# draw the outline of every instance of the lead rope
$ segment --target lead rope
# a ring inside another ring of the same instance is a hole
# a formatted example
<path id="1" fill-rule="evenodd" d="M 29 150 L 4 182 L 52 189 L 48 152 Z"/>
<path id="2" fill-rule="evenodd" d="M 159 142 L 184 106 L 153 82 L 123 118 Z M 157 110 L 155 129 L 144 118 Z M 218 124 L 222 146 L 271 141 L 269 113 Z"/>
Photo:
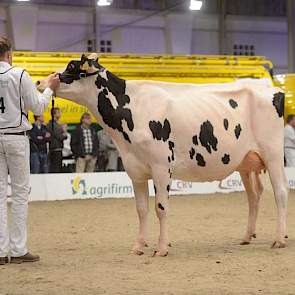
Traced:
<path id="1" fill-rule="evenodd" d="M 51 125 L 52 129 L 52 133 L 54 129 L 54 113 L 53 115 L 55 106 L 55 100 L 56 96 L 54 92 L 52 96 L 51 107 L 51 119 L 52 123 L 51 121 L 52 127 Z"/>

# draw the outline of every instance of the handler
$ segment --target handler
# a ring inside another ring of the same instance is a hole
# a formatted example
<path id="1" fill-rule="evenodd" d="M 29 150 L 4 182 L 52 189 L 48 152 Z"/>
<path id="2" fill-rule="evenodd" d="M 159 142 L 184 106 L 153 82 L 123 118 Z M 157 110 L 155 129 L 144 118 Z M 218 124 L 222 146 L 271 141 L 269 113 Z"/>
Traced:
<path id="1" fill-rule="evenodd" d="M 29 141 L 26 132 L 32 128 L 27 116 L 29 109 L 36 115 L 42 115 L 45 109 L 48 105 L 53 92 L 59 85 L 59 77 L 55 74 L 50 75 L 48 79 L 48 86 L 42 95 L 38 92 L 30 76 L 25 70 L 12 66 L 12 46 L 8 38 L 0 37 L 0 266 L 9 262 L 8 257 L 9 252 L 11 257 L 10 263 L 35 262 L 41 258 L 37 255 L 33 255 L 29 253 L 26 246 L 27 240 L 27 220 L 28 198 L 30 188 L 29 183 L 30 168 L 29 163 Z M 8 174 L 10 174 L 12 191 L 11 200 L 11 219 L 10 230 L 8 230 L 7 219 L 7 200 Z"/>

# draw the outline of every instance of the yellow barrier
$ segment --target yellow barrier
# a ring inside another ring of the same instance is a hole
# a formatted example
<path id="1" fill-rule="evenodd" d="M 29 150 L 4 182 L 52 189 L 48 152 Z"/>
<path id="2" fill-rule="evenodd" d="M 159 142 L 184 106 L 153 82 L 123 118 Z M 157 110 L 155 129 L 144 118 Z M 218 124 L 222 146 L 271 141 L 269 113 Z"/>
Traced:
<path id="1" fill-rule="evenodd" d="M 99 58 L 100 63 L 115 74 L 123 78 L 131 80 L 142 80 L 142 79 L 172 82 L 201 84 L 206 83 L 220 83 L 229 82 L 239 78 L 251 77 L 254 78 L 270 78 L 269 71 L 273 66 L 271 62 L 264 57 L 258 56 L 253 57 L 239 56 L 213 56 L 200 55 L 184 56 L 162 55 L 135 55 L 101 54 Z M 61 72 L 70 60 L 79 59 L 82 54 L 74 53 L 25 52 L 14 52 L 14 64 L 26 69 L 31 75 L 34 81 L 44 78 L 53 72 Z M 56 105 L 63 110 L 62 122 L 67 123 L 78 123 L 82 114 L 87 109 L 70 102 L 58 98 Z M 48 121 L 50 117 L 50 111 L 48 107 L 45 113 L 45 119 Z"/>

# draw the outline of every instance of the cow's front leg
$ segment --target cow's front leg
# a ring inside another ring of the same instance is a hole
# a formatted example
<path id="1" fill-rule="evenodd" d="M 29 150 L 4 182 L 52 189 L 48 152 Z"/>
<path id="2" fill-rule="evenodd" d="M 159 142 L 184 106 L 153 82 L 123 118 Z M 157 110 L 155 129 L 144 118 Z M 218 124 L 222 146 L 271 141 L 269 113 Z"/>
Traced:
<path id="1" fill-rule="evenodd" d="M 169 177 L 162 177 L 162 180 L 154 179 L 155 191 L 156 191 L 155 202 L 155 208 L 157 216 L 159 220 L 160 226 L 160 234 L 157 248 L 154 254 L 156 256 L 167 256 L 168 254 L 168 249 L 169 243 L 167 223 L 168 213 L 169 208 L 168 207 L 168 197 L 169 193 L 170 185 L 171 182 Z"/>
<path id="2" fill-rule="evenodd" d="M 148 186 L 148 182 L 146 181 L 144 182 L 133 182 L 134 191 L 135 193 L 136 207 L 139 219 L 139 233 L 134 246 L 131 251 L 135 254 L 140 255 L 144 254 L 144 248 L 147 247 L 147 222 L 149 207 L 149 202 Z"/>

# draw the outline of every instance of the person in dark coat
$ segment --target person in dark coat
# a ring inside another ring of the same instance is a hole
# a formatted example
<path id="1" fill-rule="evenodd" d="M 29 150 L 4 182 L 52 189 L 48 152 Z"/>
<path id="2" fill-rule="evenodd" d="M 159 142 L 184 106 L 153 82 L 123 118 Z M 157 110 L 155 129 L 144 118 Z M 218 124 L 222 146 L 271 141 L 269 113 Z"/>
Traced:
<path id="1" fill-rule="evenodd" d="M 73 131 L 71 139 L 71 149 L 76 159 L 76 173 L 90 172 L 94 172 L 97 159 L 98 151 L 98 139 L 96 131 L 91 127 L 91 117 L 89 113 L 84 113 L 81 118 L 80 123 L 74 131 Z"/>
<path id="2" fill-rule="evenodd" d="M 48 172 L 48 167 L 47 162 L 48 150 L 47 145 L 50 140 L 51 136 L 47 129 L 46 125 L 44 125 L 44 116 L 34 116 L 35 122 L 32 128 L 29 133 L 30 141 L 30 169 L 32 174 L 40 174 Z"/>
<path id="3" fill-rule="evenodd" d="M 49 169 L 50 173 L 60 173 L 62 170 L 62 158 L 63 142 L 67 137 L 67 129 L 66 131 L 65 125 L 61 125 L 60 126 L 59 121 L 61 117 L 61 112 L 59 108 L 54 108 L 53 110 L 52 108 L 53 122 L 53 129 L 52 126 L 52 121 L 49 121 L 49 122 L 47 126 L 48 131 L 51 133 L 51 137 L 49 149 Z"/>

